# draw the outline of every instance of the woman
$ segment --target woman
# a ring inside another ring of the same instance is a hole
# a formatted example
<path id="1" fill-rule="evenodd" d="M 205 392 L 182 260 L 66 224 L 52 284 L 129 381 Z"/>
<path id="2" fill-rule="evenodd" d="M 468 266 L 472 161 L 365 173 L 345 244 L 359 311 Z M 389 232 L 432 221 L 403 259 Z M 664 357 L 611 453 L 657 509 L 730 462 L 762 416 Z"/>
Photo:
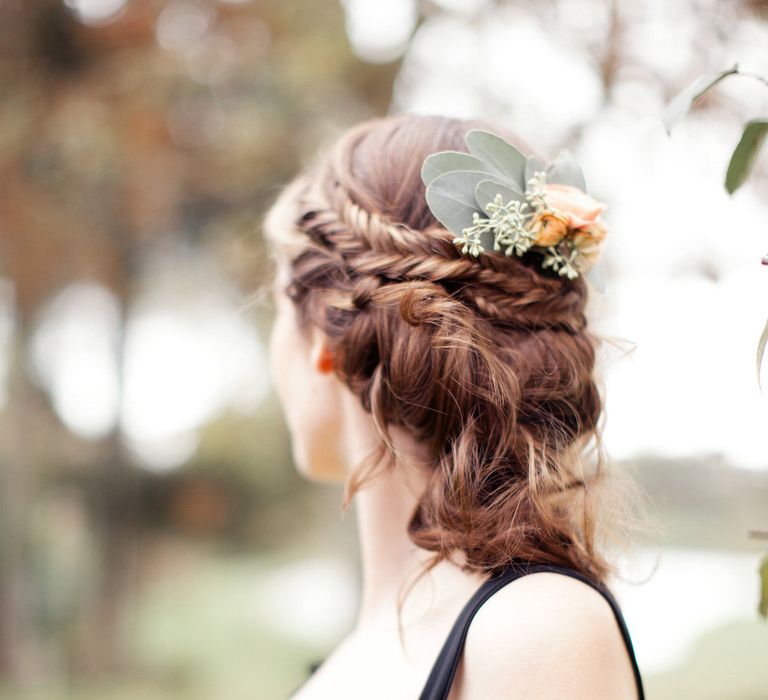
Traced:
<path id="1" fill-rule="evenodd" d="M 275 265 L 273 288 L 277 314 L 270 342 L 272 374 L 290 430 L 295 464 L 309 480 L 345 483 L 343 508 L 356 503 L 363 577 L 361 603 L 355 627 L 294 694 L 294 700 L 325 698 L 577 699 L 633 700 L 644 693 L 625 621 L 604 582 L 616 569 L 597 548 L 599 517 L 617 516 L 602 529 L 613 535 L 630 524 L 625 499 L 633 484 L 605 471 L 598 427 L 602 404 L 593 374 L 598 342 L 586 325 L 587 282 L 545 272 L 534 254 L 465 256 L 429 209 L 420 172 L 424 158 L 440 150 L 463 151 L 466 131 L 484 124 L 438 117 L 400 115 L 366 122 L 351 129 L 281 193 L 264 222 Z M 595 465 L 588 464 L 585 448 L 593 439 L 598 447 Z"/>

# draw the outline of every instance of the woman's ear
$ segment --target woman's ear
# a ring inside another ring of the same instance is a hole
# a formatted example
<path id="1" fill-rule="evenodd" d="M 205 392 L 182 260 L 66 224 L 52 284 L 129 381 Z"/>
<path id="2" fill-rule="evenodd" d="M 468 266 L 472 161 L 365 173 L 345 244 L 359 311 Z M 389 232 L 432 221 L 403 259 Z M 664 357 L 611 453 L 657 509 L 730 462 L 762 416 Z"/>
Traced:
<path id="1" fill-rule="evenodd" d="M 334 357 L 328 346 L 327 340 L 324 334 L 317 329 L 313 329 L 313 334 L 311 350 L 311 355 L 312 365 L 316 370 L 322 374 L 326 374 L 331 373 L 334 369 Z"/>

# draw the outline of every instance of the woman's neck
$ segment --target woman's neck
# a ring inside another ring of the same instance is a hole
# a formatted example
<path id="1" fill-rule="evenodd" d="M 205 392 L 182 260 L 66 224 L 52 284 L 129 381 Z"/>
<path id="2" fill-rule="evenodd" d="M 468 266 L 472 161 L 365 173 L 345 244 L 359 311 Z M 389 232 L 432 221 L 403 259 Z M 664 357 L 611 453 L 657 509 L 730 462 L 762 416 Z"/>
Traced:
<path id="1" fill-rule="evenodd" d="M 426 486 L 425 472 L 418 466 L 426 464 L 426 448 L 401 428 L 390 428 L 398 459 L 395 463 L 356 493 L 353 500 L 357 518 L 362 572 L 362 591 L 356 629 L 360 631 L 371 629 L 397 629 L 397 602 L 432 553 L 415 545 L 408 536 L 407 527 L 421 494 Z M 460 569 L 461 557 L 454 557 L 455 561 L 442 561 L 417 583 L 408 594 L 402 609 L 403 625 L 444 604 L 455 605 L 456 599 L 465 600 L 485 579 L 482 575 L 468 574 Z M 356 466 L 369 454 L 378 441 L 370 414 L 357 410 L 359 403 L 345 412 L 344 455 L 348 468 Z"/>

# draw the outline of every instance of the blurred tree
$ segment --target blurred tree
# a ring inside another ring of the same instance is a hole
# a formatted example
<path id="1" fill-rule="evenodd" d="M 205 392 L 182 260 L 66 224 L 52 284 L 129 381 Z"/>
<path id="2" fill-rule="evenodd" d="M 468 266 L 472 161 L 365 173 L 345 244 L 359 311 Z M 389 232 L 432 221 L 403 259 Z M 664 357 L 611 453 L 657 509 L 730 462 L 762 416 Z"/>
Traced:
<path id="1" fill-rule="evenodd" d="M 9 0 L 0 5 L 0 84 L 4 96 L 0 109 L 0 243 L 3 272 L 11 282 L 14 325 L 9 403 L 2 416 L 1 454 L 4 465 L 0 509 L 3 554 L 0 560 L 0 673 L 17 682 L 40 680 L 70 658 L 73 672 L 109 673 L 123 666 L 117 631 L 125 598 L 134 583 L 143 512 L 138 499 L 146 481 L 122 439 L 119 416 L 109 434 L 94 441 L 71 433 L 61 421 L 46 389 L 31 372 L 28 352 L 40 311 L 65 286 L 83 280 L 100 283 L 116 297 L 123 331 L 137 293 L 137 280 L 158 246 L 167 241 L 205 251 L 247 295 L 266 272 L 258 227 L 264 207 L 310 151 L 342 125 L 387 111 L 398 64 L 366 65 L 351 54 L 347 44 L 341 7 L 333 0 L 292 3 L 270 0 L 254 4 L 134 0 L 108 19 L 91 24 L 59 0 Z M 95 592 L 80 611 L 75 642 L 65 635 L 53 660 L 36 629 L 36 572 L 29 514 L 40 494 L 64 473 L 85 479 L 78 501 L 91 531 L 98 535 Z M 181 481 L 169 511 L 193 530 L 220 522 L 230 502 L 202 481 Z M 114 352 L 119 376 L 123 376 L 124 335 L 121 330 Z"/>

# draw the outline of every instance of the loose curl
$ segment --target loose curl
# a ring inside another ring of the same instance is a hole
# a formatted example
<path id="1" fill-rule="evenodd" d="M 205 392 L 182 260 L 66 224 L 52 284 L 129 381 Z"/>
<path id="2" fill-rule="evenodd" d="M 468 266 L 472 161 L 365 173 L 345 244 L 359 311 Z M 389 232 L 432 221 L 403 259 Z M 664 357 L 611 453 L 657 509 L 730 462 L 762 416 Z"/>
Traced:
<path id="1" fill-rule="evenodd" d="M 470 259 L 453 244 L 454 235 L 436 221 L 427 206 L 419 169 L 425 156 L 440 150 L 465 150 L 463 136 L 469 128 L 489 128 L 484 122 L 401 114 L 365 122 L 344 133 L 316 163 L 285 188 L 267 216 L 265 232 L 290 261 L 291 281 L 286 290 L 296 305 L 303 329 L 311 323 L 322 330 L 335 360 L 334 369 L 372 416 L 382 444 L 349 474 L 341 509 L 346 511 L 356 491 L 398 460 L 388 428 L 400 425 L 430 447 L 428 482 L 408 523 L 409 537 L 417 546 L 434 553 L 418 578 L 458 549 L 465 554 L 464 570 L 494 575 L 514 561 L 562 563 L 604 584 L 618 569 L 597 547 L 598 534 L 623 542 L 623 532 L 638 526 L 627 505 L 642 495 L 629 475 L 609 469 L 601 438 L 602 400 L 594 368 L 600 339 L 589 330 L 586 314 L 588 289 L 582 276 L 571 280 L 543 270 L 533 250 L 522 257 L 491 253 Z M 520 140 L 496 127 L 489 127 L 519 145 Z"/>

